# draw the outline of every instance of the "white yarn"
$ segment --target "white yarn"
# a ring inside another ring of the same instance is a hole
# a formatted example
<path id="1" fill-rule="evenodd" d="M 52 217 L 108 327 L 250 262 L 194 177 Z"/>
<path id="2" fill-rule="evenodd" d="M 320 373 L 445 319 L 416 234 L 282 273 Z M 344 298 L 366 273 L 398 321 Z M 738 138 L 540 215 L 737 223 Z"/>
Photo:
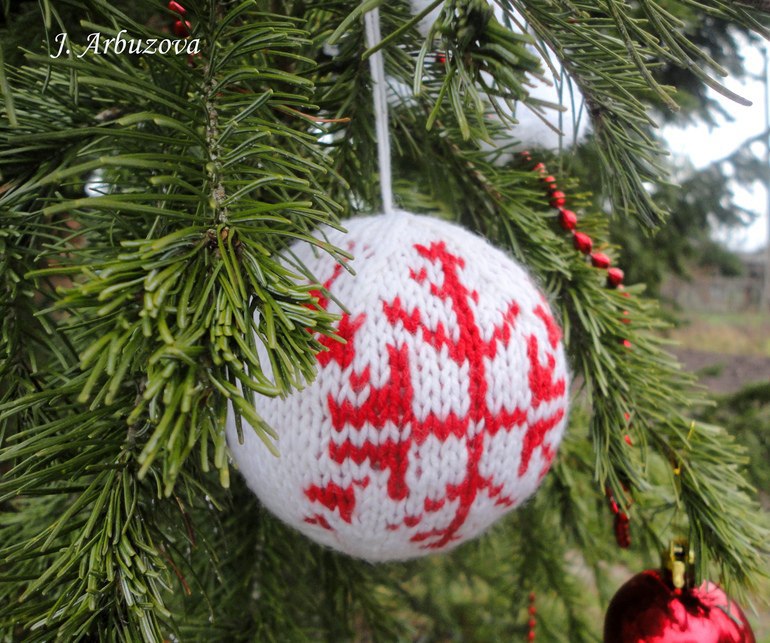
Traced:
<path id="1" fill-rule="evenodd" d="M 297 243 L 292 250 L 349 311 L 337 325 L 348 344 L 323 339 L 330 351 L 320 353 L 318 378 L 305 389 L 283 398 L 260 398 L 257 411 L 278 433 L 279 458 L 272 456 L 258 437 L 245 426 L 244 444 L 238 444 L 233 418 L 228 418 L 227 433 L 232 455 L 247 483 L 271 512 L 315 541 L 369 561 L 402 560 L 449 549 L 477 535 L 536 490 L 562 438 L 568 406 L 568 375 L 562 344 L 547 303 L 521 266 L 474 234 L 442 220 L 400 212 L 347 220 L 348 234 L 326 230 L 329 241 L 354 253 L 356 277 L 340 267 L 328 254 L 315 252 L 308 243 Z M 330 312 L 342 313 L 336 303 L 323 299 Z"/>
<path id="2" fill-rule="evenodd" d="M 391 155 L 389 134 L 387 92 L 385 77 L 383 52 L 381 48 L 369 57 L 370 69 L 372 84 L 376 137 L 378 148 L 378 161 L 380 177 L 380 184 L 383 210 L 386 214 L 391 212 L 393 208 L 391 168 Z M 365 32 L 367 48 L 371 48 L 381 43 L 381 36 L 379 18 L 379 9 L 376 7 L 365 14 Z"/>

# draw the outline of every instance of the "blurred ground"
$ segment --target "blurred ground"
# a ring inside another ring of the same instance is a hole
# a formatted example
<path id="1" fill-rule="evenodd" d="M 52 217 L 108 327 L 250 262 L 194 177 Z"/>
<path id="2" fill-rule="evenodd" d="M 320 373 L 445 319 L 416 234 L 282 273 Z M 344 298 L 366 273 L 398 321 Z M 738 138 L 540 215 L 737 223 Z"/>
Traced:
<path id="1" fill-rule="evenodd" d="M 677 348 L 672 351 L 687 370 L 697 373 L 701 383 L 711 391 L 718 394 L 726 394 L 736 392 L 748 384 L 770 380 L 770 357 L 746 355 L 735 355 L 682 348 Z"/>
<path id="2" fill-rule="evenodd" d="M 680 344 L 672 350 L 687 369 L 699 375 L 700 381 L 714 393 L 721 394 L 736 392 L 748 384 L 770 380 L 770 314 L 762 315 L 758 313 L 702 313 L 684 320 L 681 325 L 669 333 L 669 337 Z"/>

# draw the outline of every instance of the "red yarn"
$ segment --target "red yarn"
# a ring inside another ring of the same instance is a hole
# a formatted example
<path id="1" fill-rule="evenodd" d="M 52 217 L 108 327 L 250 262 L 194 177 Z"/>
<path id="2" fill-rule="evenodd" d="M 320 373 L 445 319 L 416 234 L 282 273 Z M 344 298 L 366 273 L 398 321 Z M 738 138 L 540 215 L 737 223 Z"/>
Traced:
<path id="1" fill-rule="evenodd" d="M 511 302 L 501 324 L 495 328 L 489 340 L 482 337 L 471 303 L 478 300 L 478 293 L 467 288 L 459 278 L 464 262 L 462 258 L 449 252 L 443 242 L 434 242 L 429 247 L 414 245 L 419 254 L 440 268 L 444 278 L 440 286 L 428 281 L 427 271 L 411 272 L 411 278 L 418 283 L 428 283 L 433 296 L 450 303 L 458 321 L 459 337 L 454 340 L 440 323 L 433 331 L 425 322 L 419 309 L 408 312 L 397 296 L 392 302 L 383 302 L 383 311 L 390 324 L 402 324 L 409 334 L 421 334 L 425 342 L 438 350 L 445 349 L 451 359 L 460 364 L 467 363 L 470 373 L 470 405 L 468 413 L 461 418 L 452 413 L 439 419 L 433 412 L 419 422 L 412 411 L 414 394 L 409 371 L 413 366 L 407 346 L 388 346 L 390 378 L 381 388 L 371 387 L 368 368 L 351 376 L 351 385 L 357 387 L 370 386 L 368 398 L 357 407 L 349 401 L 337 402 L 330 393 L 327 400 L 333 427 L 340 432 L 347 430 L 360 431 L 365 425 L 383 429 L 387 423 L 411 427 L 408 437 L 376 443 L 348 439 L 341 443 L 329 442 L 329 454 L 335 462 L 341 463 L 349 459 L 358 464 L 368 460 L 373 469 L 388 470 L 388 496 L 395 500 L 406 498 L 409 491 L 406 478 L 409 451 L 413 443 L 422 444 L 430 435 L 444 440 L 468 435 L 471 423 L 485 428 L 467 441 L 467 467 L 464 479 L 457 484 L 446 484 L 445 498 L 425 500 L 424 511 L 433 513 L 444 507 L 446 501 L 457 502 L 454 516 L 446 527 L 416 533 L 410 538 L 428 548 L 441 548 L 456 538 L 479 491 L 483 490 L 506 506 L 516 500 L 502 495 L 502 486 L 481 475 L 479 468 L 484 446 L 485 432 L 510 431 L 527 422 L 527 411 L 520 408 L 492 413 L 487 404 L 486 361 L 495 357 L 499 346 L 507 344 L 519 312 L 518 303 Z M 545 350 L 546 363 L 540 361 L 540 348 L 536 335 L 529 335 L 527 354 L 530 363 L 529 380 L 533 408 L 564 395 L 566 383 L 563 378 L 554 379 L 555 357 Z M 545 462 L 539 476 L 544 474 L 555 453 L 544 445 L 545 436 L 564 418 L 564 409 L 558 410 L 530 424 L 524 432 L 519 475 L 526 473 L 536 448 L 541 447 Z M 318 355 L 322 366 L 334 360 L 344 368 L 352 365 L 355 352 L 356 333 L 366 317 L 363 313 L 354 318 L 344 313 L 338 332 L 348 343 L 342 344 L 324 338 L 320 340 L 329 350 Z M 338 509 L 341 519 L 350 522 L 355 506 L 354 482 L 345 489 L 331 483 L 323 487 L 313 485 L 305 489 L 306 496 L 331 510 Z M 555 349 L 561 336 L 559 328 L 544 306 L 538 306 L 534 312 L 547 329 L 549 347 Z M 339 265 L 324 287 L 329 289 L 343 269 Z M 414 526 L 420 522 L 420 515 L 405 517 L 404 524 Z M 328 303 L 319 294 L 319 305 Z"/>
<path id="2" fill-rule="evenodd" d="M 355 497 L 352 485 L 346 488 L 343 488 L 331 482 L 323 487 L 312 485 L 305 490 L 305 493 L 310 500 L 319 502 L 331 510 L 337 509 L 345 522 L 350 522 L 355 503 Z"/>

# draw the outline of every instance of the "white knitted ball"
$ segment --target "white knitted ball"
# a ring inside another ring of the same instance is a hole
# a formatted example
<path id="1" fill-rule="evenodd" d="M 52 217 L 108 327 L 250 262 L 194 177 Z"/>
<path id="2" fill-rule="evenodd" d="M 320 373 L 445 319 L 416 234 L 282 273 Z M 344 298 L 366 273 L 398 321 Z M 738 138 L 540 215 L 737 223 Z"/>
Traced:
<path id="1" fill-rule="evenodd" d="M 274 514 L 312 539 L 353 556 L 373 561 L 402 560 L 452 548 L 480 533 L 534 492 L 551 463 L 565 428 L 568 403 L 568 375 L 560 332 L 546 301 L 522 267 L 481 238 L 453 224 L 430 217 L 399 213 L 347 220 L 348 235 L 328 230 L 329 241 L 354 253 L 355 277 L 324 253 L 314 252 L 307 243 L 298 243 L 292 250 L 348 310 L 336 325 L 346 344 L 323 338 L 327 351 L 318 354 L 318 375 L 313 384 L 284 398 L 260 398 L 257 410 L 279 435 L 277 459 L 248 429 L 239 445 L 232 417 L 228 421 L 228 439 L 234 459 L 250 487 Z M 338 305 L 319 296 L 322 305 L 341 313 Z"/>

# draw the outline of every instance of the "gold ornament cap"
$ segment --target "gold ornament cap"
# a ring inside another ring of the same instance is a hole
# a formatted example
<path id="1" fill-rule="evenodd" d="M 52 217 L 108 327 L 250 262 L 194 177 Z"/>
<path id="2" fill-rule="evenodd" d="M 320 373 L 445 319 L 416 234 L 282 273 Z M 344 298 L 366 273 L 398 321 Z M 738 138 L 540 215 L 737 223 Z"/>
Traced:
<path id="1" fill-rule="evenodd" d="M 695 555 L 686 539 L 677 539 L 671 541 L 669 545 L 668 551 L 664 551 L 662 555 L 662 567 L 667 571 L 670 576 L 670 580 L 675 589 L 680 590 L 686 587 L 689 588 L 693 586 L 695 574 Z"/>

